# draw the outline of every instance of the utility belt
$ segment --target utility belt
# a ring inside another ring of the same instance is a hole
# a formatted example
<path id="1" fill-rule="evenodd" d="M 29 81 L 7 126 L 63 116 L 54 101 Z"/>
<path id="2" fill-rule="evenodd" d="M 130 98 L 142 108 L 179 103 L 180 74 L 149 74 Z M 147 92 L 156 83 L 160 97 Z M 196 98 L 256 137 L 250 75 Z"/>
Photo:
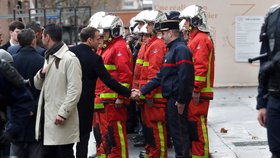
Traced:
<path id="1" fill-rule="evenodd" d="M 116 104 L 116 102 L 116 100 L 102 100 L 103 101 L 101 101 L 103 105 L 104 103 L 104 108 L 107 104 Z M 115 105 L 115 108 L 126 108 L 130 105 L 129 104 L 128 102 L 124 100 L 123 102 L 124 103 L 120 105 L 122 106 L 118 107 L 117 105 Z"/>
<path id="2" fill-rule="evenodd" d="M 101 102 L 104 104 L 114 104 L 115 102 L 115 100 L 102 100 Z"/>
<path id="3" fill-rule="evenodd" d="M 161 108 L 167 107 L 166 106 L 167 102 L 158 100 L 159 99 L 151 99 L 153 100 L 152 105 L 152 107 Z M 137 104 L 136 105 L 140 107 L 145 105 L 143 104 L 148 104 L 146 100 L 145 99 L 141 99 L 135 103 Z"/>
<path id="4" fill-rule="evenodd" d="M 203 100 L 213 100 L 213 97 L 207 96 L 200 96 L 200 99 Z"/>
<path id="5" fill-rule="evenodd" d="M 100 112 L 104 112 L 106 104 L 115 104 L 116 101 L 114 100 L 103 100 L 99 103 L 95 103 L 94 106 L 94 110 Z M 126 107 L 129 105 L 124 101 L 123 105 L 122 106 L 122 107 Z"/>
<path id="6" fill-rule="evenodd" d="M 156 104 L 167 104 L 167 102 L 161 101 L 155 101 L 155 99 L 153 99 L 153 103 Z M 147 101 L 145 99 L 141 99 L 136 102 L 140 104 L 145 104 Z"/>

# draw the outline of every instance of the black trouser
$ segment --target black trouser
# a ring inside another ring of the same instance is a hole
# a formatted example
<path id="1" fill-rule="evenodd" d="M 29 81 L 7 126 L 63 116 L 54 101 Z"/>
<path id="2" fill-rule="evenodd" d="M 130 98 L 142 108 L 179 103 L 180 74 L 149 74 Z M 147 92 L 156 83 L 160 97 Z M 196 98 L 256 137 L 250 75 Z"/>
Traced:
<path id="1" fill-rule="evenodd" d="M 280 99 L 271 96 L 268 98 L 267 111 L 267 116 L 266 123 L 268 139 L 268 142 L 270 150 L 274 156 L 279 157 L 280 157 L 280 127 L 279 129 L 280 121 Z"/>
<path id="2" fill-rule="evenodd" d="M 73 147 L 74 144 L 69 144 L 65 145 L 57 145 L 43 146 L 43 157 L 46 158 L 74 158 Z"/>
<path id="3" fill-rule="evenodd" d="M 171 137 L 172 137 L 175 150 L 175 154 L 176 158 L 189 158 L 190 156 L 189 152 L 191 143 L 189 134 L 187 114 L 188 109 L 188 105 L 185 106 L 185 109 L 182 115 L 178 114 L 177 107 L 175 106 L 175 102 L 176 102 L 173 98 L 169 98 L 168 101 L 167 106 L 167 110 L 166 115 L 167 121 L 169 128 Z"/>
<path id="4" fill-rule="evenodd" d="M 136 109 L 136 103 L 135 101 L 131 101 L 129 106 L 127 108 L 127 119 L 126 123 L 127 133 L 133 133 L 136 126 L 137 126 L 138 122 L 138 117 Z"/>
<path id="5" fill-rule="evenodd" d="M 11 157 L 13 156 L 17 158 L 42 158 L 42 151 L 43 146 L 42 142 L 13 142 L 11 145 L 10 151 L 10 155 Z"/>
<path id="6" fill-rule="evenodd" d="M 76 158 L 87 158 L 88 148 L 88 143 L 90 135 L 90 132 L 81 132 L 80 135 L 80 142 L 77 143 L 76 148 Z"/>

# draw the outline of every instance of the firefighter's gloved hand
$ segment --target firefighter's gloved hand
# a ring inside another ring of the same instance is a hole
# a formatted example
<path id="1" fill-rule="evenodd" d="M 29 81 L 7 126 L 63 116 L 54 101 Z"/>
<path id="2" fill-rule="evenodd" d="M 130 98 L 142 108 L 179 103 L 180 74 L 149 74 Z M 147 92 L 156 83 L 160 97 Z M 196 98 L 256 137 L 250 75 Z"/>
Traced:
<path id="1" fill-rule="evenodd" d="M 153 100 L 154 99 L 146 98 L 145 100 L 148 106 L 148 107 L 152 107 L 154 103 Z"/>
<path id="2" fill-rule="evenodd" d="M 124 105 L 124 101 L 125 100 L 121 99 L 118 98 L 115 102 L 115 107 L 118 108 L 122 107 Z"/>
<path id="3" fill-rule="evenodd" d="M 6 132 L 0 134 L 1 135 L 0 138 L 0 146 L 2 146 L 8 144 L 12 141 L 12 138 L 10 134 Z"/>

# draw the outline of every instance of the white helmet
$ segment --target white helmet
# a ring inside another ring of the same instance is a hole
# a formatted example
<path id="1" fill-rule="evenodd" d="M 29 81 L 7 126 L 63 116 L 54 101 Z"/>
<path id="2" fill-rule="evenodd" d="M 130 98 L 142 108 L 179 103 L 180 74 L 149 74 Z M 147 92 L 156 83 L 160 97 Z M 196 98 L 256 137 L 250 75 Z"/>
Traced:
<path id="1" fill-rule="evenodd" d="M 197 5 L 190 5 L 180 12 L 180 14 L 179 18 L 184 19 L 189 19 L 192 27 L 197 27 L 200 31 L 205 32 L 210 32 L 210 29 L 208 28 L 207 21 L 208 19 L 207 14 L 203 8 L 201 6 Z"/>
<path id="2" fill-rule="evenodd" d="M 141 27 L 138 33 L 148 34 L 147 28 L 147 24 L 143 25 L 143 27 Z"/>
<path id="3" fill-rule="evenodd" d="M 184 19 L 182 20 L 181 21 L 179 24 L 179 27 L 180 31 L 184 32 L 186 30 L 185 25 L 186 19 Z"/>
<path id="4" fill-rule="evenodd" d="M 124 30 L 124 25 L 121 19 L 120 18 L 120 17 L 113 15 L 106 15 L 102 20 L 99 25 L 98 28 L 101 29 L 106 29 L 111 31 L 111 33 L 112 37 L 116 38 L 120 36 L 124 35 L 125 31 Z"/>
<path id="5" fill-rule="evenodd" d="M 97 12 L 90 17 L 92 18 L 90 18 L 88 26 L 90 26 L 96 28 L 98 27 L 100 22 L 101 22 L 102 18 L 106 16 L 106 13 L 103 11 L 99 11 L 101 12 Z"/>
<path id="6" fill-rule="evenodd" d="M 136 23 L 141 22 L 145 22 L 144 19 L 147 18 L 145 17 L 149 15 L 150 10 L 144 10 L 140 12 L 135 16 L 135 22 L 138 22 Z"/>
<path id="7" fill-rule="evenodd" d="M 140 30 L 139 29 L 138 25 L 136 25 L 135 28 L 134 28 L 132 33 L 134 34 L 138 34 Z"/>
<path id="8" fill-rule="evenodd" d="M 154 30 L 159 30 L 161 20 L 162 21 L 168 20 L 167 19 L 166 14 L 163 12 L 162 11 L 150 10 L 148 14 L 144 19 L 145 22 L 147 23 L 151 22 L 154 23 Z"/>
<path id="9" fill-rule="evenodd" d="M 150 22 L 157 23 L 162 21 L 167 20 L 166 14 L 164 12 L 155 10 L 150 10 L 144 18 L 145 23 L 146 22 Z"/>
<path id="10" fill-rule="evenodd" d="M 266 14 L 271 14 L 280 8 L 280 4 L 276 4 L 272 5 L 269 9 L 268 13 Z"/>
<path id="11" fill-rule="evenodd" d="M 136 17 L 132 17 L 134 18 L 131 18 L 129 25 L 129 30 L 131 34 L 134 33 L 134 28 L 135 30 L 137 26 L 137 22 L 135 20 Z"/>

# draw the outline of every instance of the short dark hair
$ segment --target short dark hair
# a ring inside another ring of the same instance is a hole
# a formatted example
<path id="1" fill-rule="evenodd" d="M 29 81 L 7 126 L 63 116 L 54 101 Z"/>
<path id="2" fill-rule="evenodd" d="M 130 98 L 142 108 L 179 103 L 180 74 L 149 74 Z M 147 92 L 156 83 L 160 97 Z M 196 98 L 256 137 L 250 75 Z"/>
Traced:
<path id="1" fill-rule="evenodd" d="M 19 44 L 22 46 L 22 47 L 31 45 L 32 42 L 35 38 L 35 33 L 32 29 L 28 28 L 30 29 L 24 29 L 19 33 L 17 37 L 18 39 Z"/>
<path id="2" fill-rule="evenodd" d="M 44 29 L 44 36 L 48 34 L 53 41 L 56 42 L 61 42 L 62 40 L 62 28 L 59 26 L 55 24 L 49 24 L 45 26 Z"/>
<path id="3" fill-rule="evenodd" d="M 25 28 L 24 24 L 20 21 L 14 21 L 10 23 L 9 26 L 9 31 L 14 31 L 16 29 L 24 29 Z"/>
<path id="4" fill-rule="evenodd" d="M 42 30 L 42 28 L 40 24 L 34 21 L 32 21 L 26 24 L 26 28 L 28 28 L 32 29 L 35 33 L 43 31 Z"/>
<path id="5" fill-rule="evenodd" d="M 82 29 L 80 33 L 80 39 L 82 42 L 86 42 L 88 39 L 89 38 L 95 38 L 95 33 L 100 31 L 97 31 L 99 30 L 93 27 L 86 27 Z"/>
<path id="6" fill-rule="evenodd" d="M 173 29 L 171 30 L 174 36 L 176 37 L 180 37 L 180 31 L 177 29 Z"/>

